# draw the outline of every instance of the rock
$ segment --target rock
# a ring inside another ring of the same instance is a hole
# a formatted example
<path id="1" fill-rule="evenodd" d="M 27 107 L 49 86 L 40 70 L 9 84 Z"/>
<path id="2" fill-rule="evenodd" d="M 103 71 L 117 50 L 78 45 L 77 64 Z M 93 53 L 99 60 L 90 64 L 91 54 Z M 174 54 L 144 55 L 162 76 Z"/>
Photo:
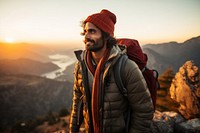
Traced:
<path id="1" fill-rule="evenodd" d="M 196 119 L 191 119 L 187 121 L 176 124 L 175 123 L 175 127 L 174 131 L 177 133 L 200 133 L 200 119 L 198 118 L 194 118 Z"/>
<path id="2" fill-rule="evenodd" d="M 187 120 L 182 117 L 179 113 L 171 111 L 169 112 L 160 112 L 156 110 L 154 114 L 154 117 L 151 126 L 151 133 L 200 133 L 200 118 L 198 118 Z"/>
<path id="3" fill-rule="evenodd" d="M 164 112 L 162 113 L 156 110 L 154 114 L 154 116 L 151 127 L 151 132 L 154 133 L 174 133 L 174 124 L 177 123 L 184 121 L 186 120 L 179 114 L 175 112 Z"/>
<path id="4" fill-rule="evenodd" d="M 178 73 L 176 73 L 175 77 L 172 81 L 171 87 L 170 88 L 170 92 L 171 98 L 180 104 L 179 111 L 186 119 L 200 118 L 200 77 L 199 73 L 200 73 L 198 68 L 192 61 L 188 61 L 180 68 Z"/>

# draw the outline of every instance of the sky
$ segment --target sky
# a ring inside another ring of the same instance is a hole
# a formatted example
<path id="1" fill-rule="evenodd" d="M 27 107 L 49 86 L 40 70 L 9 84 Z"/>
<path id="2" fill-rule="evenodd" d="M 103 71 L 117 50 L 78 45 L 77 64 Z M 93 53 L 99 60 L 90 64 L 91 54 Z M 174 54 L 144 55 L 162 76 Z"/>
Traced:
<path id="1" fill-rule="evenodd" d="M 116 15 L 117 19 L 114 35 L 117 38 L 130 38 L 137 39 L 141 44 L 156 43 L 175 41 L 180 43 L 186 40 L 200 35 L 200 0 L 33 0 L 0 0 L 0 42 L 20 42 L 46 44 L 64 44 L 70 46 L 78 44 L 79 45 L 83 45 L 83 36 L 79 35 L 82 31 L 80 25 L 80 21 L 84 20 L 89 15 L 99 12 L 103 9 L 108 9 Z"/>

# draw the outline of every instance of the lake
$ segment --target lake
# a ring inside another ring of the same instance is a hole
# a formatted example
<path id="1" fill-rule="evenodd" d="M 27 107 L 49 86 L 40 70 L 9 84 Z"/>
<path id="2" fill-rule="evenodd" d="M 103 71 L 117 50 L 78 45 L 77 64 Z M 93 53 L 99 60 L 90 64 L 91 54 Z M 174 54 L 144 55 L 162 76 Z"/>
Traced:
<path id="1" fill-rule="evenodd" d="M 75 59 L 70 57 L 66 55 L 57 54 L 51 55 L 48 57 L 52 60 L 50 61 L 60 67 L 60 69 L 50 72 L 43 74 L 40 76 L 52 79 L 54 79 L 59 76 L 63 74 L 63 72 L 66 68 L 68 66 L 72 64 L 76 61 Z"/>

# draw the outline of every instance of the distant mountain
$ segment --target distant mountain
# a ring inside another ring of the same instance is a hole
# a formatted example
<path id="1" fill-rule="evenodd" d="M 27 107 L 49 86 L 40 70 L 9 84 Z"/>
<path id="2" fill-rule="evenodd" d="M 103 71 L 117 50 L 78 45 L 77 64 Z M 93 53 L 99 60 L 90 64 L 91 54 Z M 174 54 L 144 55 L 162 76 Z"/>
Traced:
<path id="1" fill-rule="evenodd" d="M 54 112 L 58 112 L 61 108 L 65 107 L 69 109 L 71 107 L 72 89 L 73 86 L 72 83 L 66 82 L 61 82 L 36 76 L 24 75 L 3 75 L 5 76 L 0 75 L 0 115 L 1 119 L 0 120 L 0 126 L 5 125 L 12 124 L 17 121 L 22 120 L 26 120 L 34 118 L 37 116 L 46 114 L 50 111 Z"/>
<path id="2" fill-rule="evenodd" d="M 144 51 L 148 56 L 148 60 L 147 65 L 148 67 L 153 69 L 157 68 L 155 69 L 159 72 L 163 72 L 162 71 L 167 69 L 168 67 L 173 65 L 173 61 L 172 63 L 169 59 L 168 61 L 168 57 L 166 57 L 159 53 L 149 48 L 145 48 Z"/>
<path id="3" fill-rule="evenodd" d="M 151 49 L 159 54 L 164 56 L 168 58 L 172 58 L 173 55 L 168 53 L 170 52 L 169 51 L 173 53 L 174 55 L 177 51 L 177 50 L 180 46 L 180 44 L 176 42 L 171 42 L 167 43 L 163 43 L 154 45 L 156 44 L 150 44 L 142 46 L 143 49 L 145 50 L 147 48 Z"/>
<path id="4" fill-rule="evenodd" d="M 48 48 L 51 49 L 52 52 L 59 54 L 66 55 L 72 58 L 76 58 L 75 57 L 74 51 L 76 50 L 80 50 L 82 48 L 68 48 L 68 46 L 66 45 L 48 45 Z"/>
<path id="5" fill-rule="evenodd" d="M 198 66 L 200 66 L 200 51 L 199 53 L 200 47 L 200 36 L 198 36 L 190 39 L 182 43 L 173 42 L 158 44 L 151 44 L 143 45 L 142 48 L 145 54 L 146 52 L 147 54 L 149 59 L 148 62 L 149 67 L 156 69 L 161 73 L 165 71 L 166 69 L 167 68 L 171 66 L 174 70 L 174 72 L 177 72 L 180 66 L 182 66 L 184 63 L 185 62 L 189 60 L 193 60 L 197 65 Z"/>
<path id="6" fill-rule="evenodd" d="M 39 75 L 52 71 L 59 69 L 59 67 L 58 66 L 54 64 L 49 62 L 45 63 L 28 59 L 20 58 L 22 59 L 0 59 L 0 74 L 24 74 Z"/>
<path id="7" fill-rule="evenodd" d="M 53 52 L 52 50 L 47 47 L 43 45 L 32 44 L 22 43 L 18 43 L 14 44 L 4 43 L 0 42 L 0 59 L 13 59 L 26 58 L 39 61 L 44 62 L 50 61 L 48 57 L 48 55 L 52 54 Z"/>

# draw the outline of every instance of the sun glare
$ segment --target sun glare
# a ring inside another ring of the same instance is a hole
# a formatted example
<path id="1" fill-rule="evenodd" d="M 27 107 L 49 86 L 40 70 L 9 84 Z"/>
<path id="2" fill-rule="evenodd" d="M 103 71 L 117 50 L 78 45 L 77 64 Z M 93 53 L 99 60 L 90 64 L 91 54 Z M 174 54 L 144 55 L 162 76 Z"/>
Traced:
<path id="1" fill-rule="evenodd" d="M 5 42 L 9 43 L 13 43 L 14 41 L 14 39 L 10 37 L 6 37 L 5 40 Z"/>

